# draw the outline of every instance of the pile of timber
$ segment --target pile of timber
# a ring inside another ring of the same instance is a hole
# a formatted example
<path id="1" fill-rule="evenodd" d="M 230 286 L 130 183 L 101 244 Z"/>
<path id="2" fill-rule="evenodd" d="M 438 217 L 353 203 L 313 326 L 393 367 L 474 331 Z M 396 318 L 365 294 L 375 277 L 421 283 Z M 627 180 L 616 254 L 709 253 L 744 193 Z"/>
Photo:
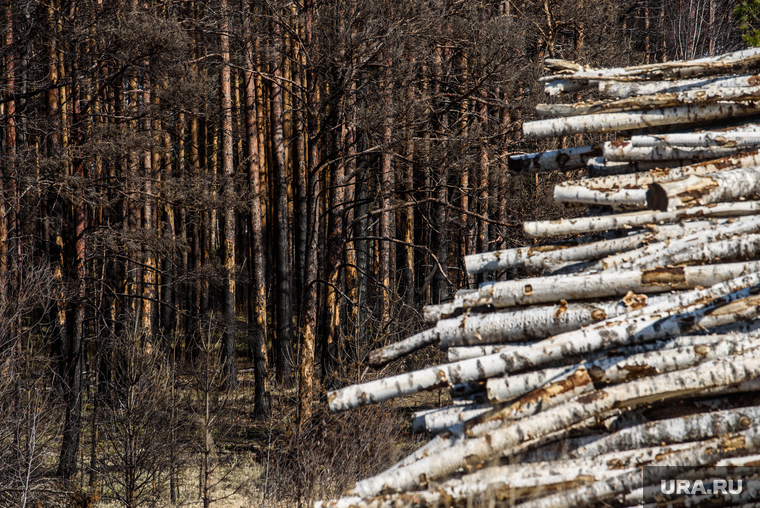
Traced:
<path id="1" fill-rule="evenodd" d="M 760 457 L 760 155 L 760 82 L 760 49 L 697 60 L 615 69 L 590 69 L 568 61 L 547 60 L 546 91 L 552 95 L 596 87 L 603 99 L 578 104 L 538 105 L 538 113 L 558 117 L 523 124 L 526 139 L 616 131 L 618 140 L 596 145 L 510 157 L 510 170 L 518 174 L 587 168 L 589 176 L 557 185 L 554 198 L 570 205 L 594 205 L 595 216 L 525 223 L 525 233 L 533 238 L 562 237 L 561 241 L 468 256 L 465 265 L 471 275 L 506 270 L 535 277 L 484 283 L 476 290 L 460 291 L 453 301 L 424 309 L 431 328 L 371 353 L 370 362 L 377 368 L 430 344 L 447 351 L 449 363 L 354 385 L 327 394 L 331 411 L 342 411 L 432 389 L 450 389 L 452 405 L 415 413 L 413 429 L 433 435 L 426 445 L 379 475 L 361 480 L 341 499 L 319 502 L 318 507 L 477 506 L 516 505 L 530 507 L 691 505 L 682 492 L 650 501 L 659 477 L 641 475 L 644 465 L 672 466 L 687 476 L 714 466 L 758 465 Z M 741 494 L 741 504 L 760 499 L 757 487 Z M 712 505 L 727 505 L 729 499 L 712 499 Z"/>

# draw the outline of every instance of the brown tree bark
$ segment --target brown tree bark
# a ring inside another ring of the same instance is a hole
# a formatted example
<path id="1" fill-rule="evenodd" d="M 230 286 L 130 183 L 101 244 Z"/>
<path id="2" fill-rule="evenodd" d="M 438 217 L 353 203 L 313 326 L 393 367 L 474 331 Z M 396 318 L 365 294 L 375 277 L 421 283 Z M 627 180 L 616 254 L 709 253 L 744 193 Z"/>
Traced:
<path id="1" fill-rule="evenodd" d="M 283 87 L 281 62 L 283 57 L 283 43 L 282 28 L 277 20 L 272 23 L 272 35 L 278 60 L 273 70 L 274 78 L 270 84 L 272 106 L 271 110 L 272 140 L 274 155 L 274 181 L 276 218 L 273 225 L 275 246 L 276 318 L 277 327 L 275 357 L 277 380 L 284 386 L 290 386 L 293 366 L 292 301 L 290 227 L 288 209 L 288 183 L 283 124 Z"/>
<path id="2" fill-rule="evenodd" d="M 236 198 L 234 160 L 231 81 L 228 6 L 227 0 L 221 0 L 220 6 L 221 12 L 220 40 L 222 63 L 220 75 L 221 109 L 222 123 L 221 127 L 222 145 L 222 168 L 224 176 L 224 258 L 225 284 L 223 296 L 224 331 L 222 345 L 224 384 L 227 389 L 234 389 L 238 387 L 236 356 L 236 340 L 237 336 L 235 295 L 236 285 L 236 256 L 235 202 Z"/>
<path id="3" fill-rule="evenodd" d="M 244 19 L 244 36 L 247 69 L 243 73 L 245 88 L 245 117 L 247 144 L 247 173 L 251 211 L 249 217 L 249 263 L 251 276 L 249 306 L 250 346 L 254 361 L 255 390 L 254 399 L 254 414 L 260 418 L 267 418 L 272 414 L 268 381 L 267 348 L 267 331 L 266 270 L 264 250 L 265 246 L 262 224 L 259 141 L 255 82 L 253 70 L 256 66 L 252 37 L 250 31 L 250 5 L 248 0 L 241 0 Z"/>

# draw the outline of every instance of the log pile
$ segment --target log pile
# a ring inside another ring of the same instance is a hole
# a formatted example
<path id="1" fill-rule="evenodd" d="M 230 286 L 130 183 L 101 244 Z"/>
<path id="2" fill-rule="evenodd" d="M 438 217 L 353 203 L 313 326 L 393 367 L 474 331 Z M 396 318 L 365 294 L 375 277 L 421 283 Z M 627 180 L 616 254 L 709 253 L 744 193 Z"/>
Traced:
<path id="1" fill-rule="evenodd" d="M 616 132 L 618 139 L 593 145 L 510 157 L 509 168 L 516 174 L 587 169 L 589 176 L 557 185 L 554 198 L 570 205 L 594 205 L 597 216 L 524 223 L 525 233 L 533 238 L 562 236 L 561 241 L 468 256 L 465 261 L 470 275 L 509 270 L 535 277 L 484 283 L 476 290 L 460 291 L 453 301 L 425 308 L 429 328 L 407 339 L 372 352 L 368 361 L 377 368 L 426 346 L 436 345 L 448 352 L 448 363 L 351 386 L 327 394 L 331 411 L 342 411 L 432 389 L 450 389 L 452 405 L 415 413 L 413 428 L 433 434 L 429 443 L 378 476 L 361 480 L 344 498 L 316 504 L 325 508 L 361 507 L 517 505 L 525 507 L 645 506 L 653 483 L 645 484 L 641 469 L 647 465 L 673 466 L 688 475 L 716 465 L 758 465 L 760 440 L 760 122 L 760 50 L 755 49 L 704 59 L 617 69 L 592 69 L 561 60 L 547 60 L 546 90 L 550 95 L 596 88 L 601 99 L 578 104 L 538 105 L 538 113 L 558 117 L 523 124 L 525 138 Z M 741 499 L 745 504 L 760 497 L 756 488 Z"/>

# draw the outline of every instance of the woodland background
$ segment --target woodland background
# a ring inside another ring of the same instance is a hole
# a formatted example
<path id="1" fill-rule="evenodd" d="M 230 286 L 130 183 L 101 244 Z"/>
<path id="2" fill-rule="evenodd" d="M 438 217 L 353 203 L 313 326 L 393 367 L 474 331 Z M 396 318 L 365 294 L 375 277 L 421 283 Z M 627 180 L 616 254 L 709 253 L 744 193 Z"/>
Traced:
<path id="1" fill-rule="evenodd" d="M 525 1 L 383 0 L 211 1 L 3 0 L 0 4 L 0 129 L 0 504 L 10 506 L 87 506 L 99 501 L 130 507 L 172 503 L 211 505 L 232 494 L 252 505 L 298 504 L 338 494 L 359 477 L 383 468 L 415 443 L 400 406 L 386 405 L 339 416 L 325 413 L 326 391 L 372 376 L 364 364 L 369 351 L 419 330 L 422 305 L 447 301 L 458 290 L 483 282 L 463 271 L 465 254 L 528 244 L 519 222 L 567 215 L 549 195 L 558 175 L 510 177 L 505 166 L 508 154 L 558 148 L 557 141 L 523 142 L 520 128 L 538 102 L 550 102 L 539 82 L 544 58 L 564 58 L 596 66 L 621 66 L 706 56 L 742 48 L 741 24 L 750 43 L 759 2 L 724 0 L 533 0 Z M 402 370 L 430 359 L 421 353 L 389 369 Z M 560 140 L 563 147 L 596 141 L 579 136 Z M 434 396 L 408 404 L 435 404 Z"/>

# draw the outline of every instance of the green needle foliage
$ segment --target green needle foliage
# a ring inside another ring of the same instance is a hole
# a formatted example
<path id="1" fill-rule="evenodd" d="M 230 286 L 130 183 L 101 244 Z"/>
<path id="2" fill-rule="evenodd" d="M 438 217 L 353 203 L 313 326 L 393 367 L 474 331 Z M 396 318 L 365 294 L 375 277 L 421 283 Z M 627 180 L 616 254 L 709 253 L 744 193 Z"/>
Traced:
<path id="1" fill-rule="evenodd" d="M 760 46 L 760 17 L 760 0 L 741 0 L 734 9 L 734 15 L 739 25 L 744 42 L 751 46 Z"/>

